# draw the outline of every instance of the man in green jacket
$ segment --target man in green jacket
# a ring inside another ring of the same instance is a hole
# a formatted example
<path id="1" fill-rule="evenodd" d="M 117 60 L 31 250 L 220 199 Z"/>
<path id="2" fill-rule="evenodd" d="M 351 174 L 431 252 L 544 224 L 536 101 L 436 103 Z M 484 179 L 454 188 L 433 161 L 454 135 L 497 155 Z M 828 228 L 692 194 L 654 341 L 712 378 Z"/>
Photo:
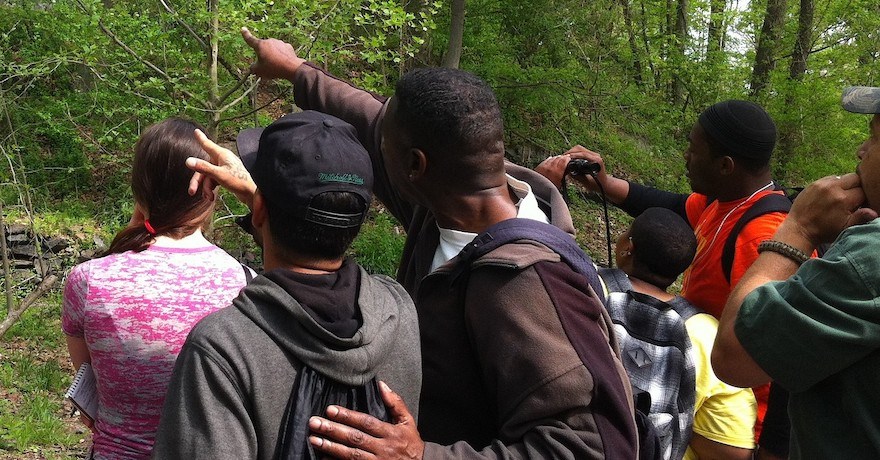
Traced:
<path id="1" fill-rule="evenodd" d="M 851 112 L 871 114 L 869 139 L 858 148 L 860 162 L 855 173 L 823 178 L 812 184 L 799 195 L 788 216 L 772 238 L 759 245 L 760 255 L 731 294 L 725 307 L 712 356 L 713 367 L 721 379 L 738 386 L 752 386 L 772 379 L 790 391 L 789 407 L 792 425 L 791 458 L 880 458 L 880 398 L 876 389 L 880 386 L 880 280 L 880 147 L 880 88 L 852 87 L 844 90 L 843 107 Z M 808 255 L 820 244 L 832 241 L 833 245 L 821 259 L 809 259 Z"/>

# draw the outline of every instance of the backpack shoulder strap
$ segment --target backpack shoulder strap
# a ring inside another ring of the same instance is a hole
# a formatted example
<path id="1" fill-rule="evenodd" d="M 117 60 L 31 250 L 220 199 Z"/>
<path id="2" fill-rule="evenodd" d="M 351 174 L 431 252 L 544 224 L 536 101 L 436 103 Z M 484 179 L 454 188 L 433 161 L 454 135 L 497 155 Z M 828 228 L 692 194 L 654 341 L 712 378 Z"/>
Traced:
<path id="1" fill-rule="evenodd" d="M 766 214 L 777 212 L 789 212 L 791 208 L 791 201 L 786 195 L 774 193 L 766 195 L 758 200 L 741 216 L 732 229 L 725 242 L 722 252 L 722 268 L 726 281 L 730 282 L 732 266 L 734 258 L 737 238 L 743 229 L 748 223 L 756 218 Z"/>
<path id="2" fill-rule="evenodd" d="M 459 253 L 460 262 L 456 271 L 453 275 L 453 279 L 469 268 L 471 263 L 487 253 L 505 244 L 519 240 L 531 240 L 543 244 L 558 254 L 573 269 L 586 277 L 590 285 L 599 297 L 602 298 L 602 290 L 601 283 L 592 260 L 578 245 L 572 236 L 555 226 L 530 219 L 518 218 L 513 218 L 495 224 L 480 234 Z"/>
<path id="3" fill-rule="evenodd" d="M 667 302 L 679 315 L 685 322 L 692 317 L 698 314 L 704 314 L 706 312 L 680 296 L 677 296 Z"/>
<path id="4" fill-rule="evenodd" d="M 618 268 L 599 268 L 598 273 L 605 285 L 609 293 L 616 292 L 626 292 L 632 290 L 632 285 L 628 277 L 624 271 Z"/>

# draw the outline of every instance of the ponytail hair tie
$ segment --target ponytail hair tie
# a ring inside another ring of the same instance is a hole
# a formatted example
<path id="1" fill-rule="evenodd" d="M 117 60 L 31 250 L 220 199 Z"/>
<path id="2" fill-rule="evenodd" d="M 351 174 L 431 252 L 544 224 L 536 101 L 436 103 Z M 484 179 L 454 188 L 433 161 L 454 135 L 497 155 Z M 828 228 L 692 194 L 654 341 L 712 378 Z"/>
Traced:
<path id="1" fill-rule="evenodd" d="M 154 236 L 156 235 L 156 231 L 150 223 L 148 219 L 144 221 L 144 226 L 147 231 L 150 235 Z"/>

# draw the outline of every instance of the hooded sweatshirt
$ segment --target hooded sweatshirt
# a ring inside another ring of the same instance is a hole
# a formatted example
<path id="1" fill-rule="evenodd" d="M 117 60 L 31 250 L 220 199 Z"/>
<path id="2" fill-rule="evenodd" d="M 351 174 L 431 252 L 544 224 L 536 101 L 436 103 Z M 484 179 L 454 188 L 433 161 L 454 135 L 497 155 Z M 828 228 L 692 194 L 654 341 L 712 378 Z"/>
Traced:
<path id="1" fill-rule="evenodd" d="M 192 330 L 178 358 L 167 396 L 152 458 L 194 459 L 201 458 L 271 459 L 277 454 L 284 413 L 299 371 L 305 364 L 329 378 L 348 385 L 363 385 L 376 376 L 400 395 L 416 418 L 421 381 L 421 365 L 416 314 L 411 300 L 402 287 L 388 277 L 368 274 L 353 262 L 347 260 L 334 279 L 318 279 L 305 283 L 311 275 L 287 276 L 276 271 L 255 278 L 228 307 L 205 318 Z M 356 293 L 356 308 L 338 306 L 344 301 L 346 291 Z M 327 291 L 327 296 L 316 295 L 322 285 Z M 349 314 L 333 315 L 334 307 Z"/>

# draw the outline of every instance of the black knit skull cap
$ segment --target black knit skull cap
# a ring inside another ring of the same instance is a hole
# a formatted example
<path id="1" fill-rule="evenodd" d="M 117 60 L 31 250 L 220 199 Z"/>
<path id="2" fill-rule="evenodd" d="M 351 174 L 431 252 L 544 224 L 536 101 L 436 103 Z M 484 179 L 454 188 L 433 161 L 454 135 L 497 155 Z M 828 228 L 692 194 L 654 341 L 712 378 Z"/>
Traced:
<path id="1" fill-rule="evenodd" d="M 699 118 L 699 123 L 711 140 L 724 149 L 724 153 L 734 157 L 744 158 L 768 162 L 776 143 L 776 126 L 769 114 L 759 105 L 748 101 L 738 100 L 727 100 L 715 104 L 703 111 Z"/>

